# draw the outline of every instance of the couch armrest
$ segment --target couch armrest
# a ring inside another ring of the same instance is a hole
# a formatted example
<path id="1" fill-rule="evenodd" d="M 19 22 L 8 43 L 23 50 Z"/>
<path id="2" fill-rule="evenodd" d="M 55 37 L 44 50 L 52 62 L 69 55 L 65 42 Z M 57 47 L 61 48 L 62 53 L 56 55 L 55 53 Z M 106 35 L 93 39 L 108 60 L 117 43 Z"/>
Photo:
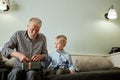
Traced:
<path id="1" fill-rule="evenodd" d="M 4 62 L 5 66 L 12 67 L 13 67 L 15 59 L 14 57 L 13 57 L 9 59 L 3 56 L 2 57 L 2 61 Z"/>
<path id="2" fill-rule="evenodd" d="M 120 69 L 120 52 L 116 52 L 118 53 L 109 54 L 111 55 L 107 58 L 110 59 L 113 64 L 114 67 L 119 67 Z"/>

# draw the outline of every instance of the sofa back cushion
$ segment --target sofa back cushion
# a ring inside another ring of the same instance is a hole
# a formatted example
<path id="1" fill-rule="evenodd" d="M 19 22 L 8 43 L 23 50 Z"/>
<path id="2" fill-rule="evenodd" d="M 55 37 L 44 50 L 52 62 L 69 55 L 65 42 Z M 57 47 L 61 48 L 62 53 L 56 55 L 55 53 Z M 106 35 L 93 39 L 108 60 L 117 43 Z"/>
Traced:
<path id="1" fill-rule="evenodd" d="M 109 69 L 113 67 L 113 65 L 111 61 L 105 56 L 101 56 L 91 55 L 73 55 L 71 56 L 72 58 L 73 63 L 76 67 L 77 65 L 80 70 L 81 71 L 89 71 L 100 70 Z M 76 61 L 78 61 L 78 63 L 76 64 L 75 65 Z"/>

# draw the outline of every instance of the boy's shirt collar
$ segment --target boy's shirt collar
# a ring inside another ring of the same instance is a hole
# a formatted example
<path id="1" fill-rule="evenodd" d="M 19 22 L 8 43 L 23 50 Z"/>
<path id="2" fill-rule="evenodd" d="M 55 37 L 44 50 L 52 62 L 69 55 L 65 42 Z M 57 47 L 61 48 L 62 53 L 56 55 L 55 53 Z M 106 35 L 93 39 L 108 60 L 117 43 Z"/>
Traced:
<path id="1" fill-rule="evenodd" d="M 63 50 L 55 50 L 59 53 L 63 53 L 64 52 L 64 48 Z"/>

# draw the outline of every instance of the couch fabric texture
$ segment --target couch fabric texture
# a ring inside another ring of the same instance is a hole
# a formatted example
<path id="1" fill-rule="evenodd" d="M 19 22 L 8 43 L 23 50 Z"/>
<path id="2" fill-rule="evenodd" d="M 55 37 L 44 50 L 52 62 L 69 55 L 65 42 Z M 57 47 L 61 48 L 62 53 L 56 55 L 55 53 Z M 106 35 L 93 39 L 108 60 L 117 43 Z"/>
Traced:
<path id="1" fill-rule="evenodd" d="M 104 70 L 112 68 L 113 66 L 112 62 L 106 57 L 108 56 L 104 56 L 90 55 L 79 55 L 81 56 L 77 55 L 72 55 L 72 60 L 74 65 L 75 65 L 76 67 L 77 65 L 81 72 L 85 71 L 89 71 L 100 70 Z M 74 64 L 76 63 L 77 60 L 78 62 L 78 64 Z"/>
<path id="2" fill-rule="evenodd" d="M 79 68 L 80 72 L 76 72 L 75 74 L 71 74 L 59 75 L 44 75 L 44 80 L 120 80 L 120 68 L 118 68 L 114 66 L 112 61 L 111 56 L 107 56 L 93 55 L 71 55 L 73 63 L 73 64 Z M 2 57 L 2 59 L 4 62 L 6 66 L 12 67 L 14 63 L 14 58 L 9 59 L 5 57 L 4 56 L 0 56 L 0 58 Z M 77 61 L 77 65 L 76 63 Z"/>

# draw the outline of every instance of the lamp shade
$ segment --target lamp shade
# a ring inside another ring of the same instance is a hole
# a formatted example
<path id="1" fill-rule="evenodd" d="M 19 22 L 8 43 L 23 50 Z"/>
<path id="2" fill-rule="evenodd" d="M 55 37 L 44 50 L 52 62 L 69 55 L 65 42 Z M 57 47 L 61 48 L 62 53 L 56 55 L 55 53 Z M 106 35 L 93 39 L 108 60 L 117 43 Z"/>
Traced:
<path id="1" fill-rule="evenodd" d="M 0 10 L 5 11 L 9 10 L 9 8 L 8 1 L 6 0 L 0 0 Z"/>
<path id="2" fill-rule="evenodd" d="M 117 17 L 117 13 L 115 9 L 113 9 L 113 7 L 109 9 L 108 16 L 106 16 L 110 19 L 116 19 Z"/>
<path id="3" fill-rule="evenodd" d="M 108 13 L 108 18 L 111 19 L 116 19 L 117 18 L 117 14 L 115 9 L 110 9 Z"/>

